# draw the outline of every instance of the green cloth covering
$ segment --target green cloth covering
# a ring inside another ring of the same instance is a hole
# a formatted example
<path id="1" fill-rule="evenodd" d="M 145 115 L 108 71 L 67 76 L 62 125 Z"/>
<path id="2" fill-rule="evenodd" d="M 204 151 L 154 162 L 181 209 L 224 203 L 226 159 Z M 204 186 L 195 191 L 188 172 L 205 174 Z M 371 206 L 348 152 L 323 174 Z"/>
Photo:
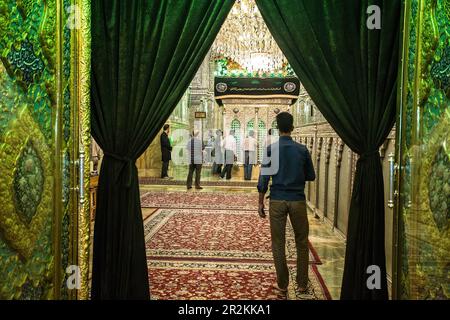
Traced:
<path id="1" fill-rule="evenodd" d="M 179 1 L 175 0 L 155 1 L 133 0 L 94 0 L 92 6 L 92 134 L 106 154 L 102 163 L 99 183 L 95 225 L 92 284 L 92 299 L 149 299 L 148 273 L 137 171 L 135 161 L 145 151 L 175 107 L 195 75 L 233 4 L 233 0 L 221 0 L 209 1 L 201 0 Z"/>
<path id="2" fill-rule="evenodd" d="M 258 7 L 271 32 L 307 91 L 316 105 L 330 124 L 347 145 L 361 156 L 357 164 L 348 223 L 347 244 L 341 299 L 388 299 L 385 260 L 385 240 L 383 175 L 378 149 L 385 140 L 395 122 L 396 108 L 396 96 L 401 8 L 401 0 L 347 0 L 343 1 L 281 0 L 257 0 Z M 366 13 L 369 5 L 378 5 L 381 9 L 381 30 L 369 30 L 365 24 L 370 15 Z M 366 283 L 369 276 L 366 271 L 370 265 L 378 265 L 381 271 L 381 289 L 369 290 Z"/>

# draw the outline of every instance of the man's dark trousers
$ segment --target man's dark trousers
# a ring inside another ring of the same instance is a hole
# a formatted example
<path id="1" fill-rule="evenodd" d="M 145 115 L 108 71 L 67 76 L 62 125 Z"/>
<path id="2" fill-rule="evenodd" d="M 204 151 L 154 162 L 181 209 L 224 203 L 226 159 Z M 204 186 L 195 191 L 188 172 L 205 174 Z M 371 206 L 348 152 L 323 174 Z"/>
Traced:
<path id="1" fill-rule="evenodd" d="M 308 273 L 309 255 L 308 240 L 309 226 L 305 201 L 297 201 L 271 200 L 269 210 L 270 224 L 272 244 L 272 249 L 277 278 L 278 286 L 283 289 L 288 287 L 289 279 L 289 273 L 286 258 L 285 246 L 286 240 L 286 229 L 287 217 L 289 216 L 294 232 L 297 251 L 297 276 L 296 280 L 299 287 L 306 288 L 308 283 Z"/>
<path id="2" fill-rule="evenodd" d="M 168 176 L 168 173 L 169 161 L 163 161 L 162 163 L 162 167 L 161 178 L 164 178 Z"/>
<path id="3" fill-rule="evenodd" d="M 193 174 L 195 170 L 195 185 L 196 187 L 200 187 L 200 180 L 201 174 L 202 164 L 190 164 L 189 166 L 189 170 L 187 180 L 187 187 L 190 188 L 192 187 Z"/>
<path id="4" fill-rule="evenodd" d="M 224 178 L 226 174 L 226 179 L 229 180 L 231 179 L 232 169 L 233 167 L 235 154 L 234 153 L 232 150 L 225 150 L 225 163 L 223 169 L 221 173 L 221 177 Z"/>

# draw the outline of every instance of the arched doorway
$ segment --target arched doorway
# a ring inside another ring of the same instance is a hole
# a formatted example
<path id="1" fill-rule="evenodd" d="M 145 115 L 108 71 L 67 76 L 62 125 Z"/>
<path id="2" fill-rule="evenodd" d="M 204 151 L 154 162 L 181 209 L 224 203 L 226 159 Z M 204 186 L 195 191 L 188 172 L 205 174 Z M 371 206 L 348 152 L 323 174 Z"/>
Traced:
<path id="1" fill-rule="evenodd" d="M 263 120 L 259 120 L 258 123 L 257 137 L 258 143 L 258 154 L 257 152 L 258 157 L 257 159 L 259 163 L 261 162 L 263 155 L 264 148 L 266 144 L 267 131 L 265 122 Z M 254 121 L 253 119 L 247 123 L 246 134 L 253 130 L 254 131 L 255 130 Z"/>
<path id="2" fill-rule="evenodd" d="M 241 143 L 242 139 L 241 134 L 241 124 L 239 120 L 237 119 L 233 119 L 231 123 L 230 128 L 232 130 L 234 130 L 234 136 L 236 140 L 236 144 L 237 154 L 238 161 L 241 161 L 242 157 Z"/>
<path id="3" fill-rule="evenodd" d="M 272 132 L 272 136 L 276 139 L 279 137 L 279 133 L 276 120 L 274 120 L 271 125 Z"/>
<path id="4" fill-rule="evenodd" d="M 258 122 L 258 161 L 260 164 L 263 158 L 263 152 L 265 147 L 265 143 L 267 134 L 266 125 L 264 121 L 260 120 Z"/>

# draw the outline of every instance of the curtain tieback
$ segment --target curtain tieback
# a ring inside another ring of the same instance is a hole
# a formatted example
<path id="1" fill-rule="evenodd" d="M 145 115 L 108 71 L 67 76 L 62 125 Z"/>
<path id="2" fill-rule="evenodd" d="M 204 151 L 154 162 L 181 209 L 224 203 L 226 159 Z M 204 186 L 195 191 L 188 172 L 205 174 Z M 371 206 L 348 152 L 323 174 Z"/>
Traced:
<path id="1" fill-rule="evenodd" d="M 122 166 L 120 170 L 118 172 L 116 176 L 116 180 L 118 181 L 119 180 L 121 176 L 123 176 L 125 181 L 124 185 L 127 189 L 131 186 L 131 182 L 132 170 L 133 161 L 131 158 L 104 151 L 104 156 L 114 159 L 118 161 L 122 162 Z M 122 175 L 125 174 L 125 176 Z"/>
<path id="2" fill-rule="evenodd" d="M 368 151 L 370 152 L 365 152 L 360 155 L 359 161 L 363 161 L 375 156 L 379 156 L 379 150 L 377 149 L 378 150 Z"/>

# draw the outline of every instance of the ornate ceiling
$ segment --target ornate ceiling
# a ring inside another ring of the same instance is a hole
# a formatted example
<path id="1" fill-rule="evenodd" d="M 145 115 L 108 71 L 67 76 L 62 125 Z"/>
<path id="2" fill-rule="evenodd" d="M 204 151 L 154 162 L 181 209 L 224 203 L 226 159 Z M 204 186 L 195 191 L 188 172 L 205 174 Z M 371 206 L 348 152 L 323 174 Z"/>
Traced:
<path id="1" fill-rule="evenodd" d="M 273 38 L 262 17 L 254 0 L 237 0 L 219 33 L 212 47 L 213 57 L 217 59 L 223 58 L 228 59 L 228 68 L 255 74 L 270 73 L 278 73 L 287 67 L 287 60 Z"/>

